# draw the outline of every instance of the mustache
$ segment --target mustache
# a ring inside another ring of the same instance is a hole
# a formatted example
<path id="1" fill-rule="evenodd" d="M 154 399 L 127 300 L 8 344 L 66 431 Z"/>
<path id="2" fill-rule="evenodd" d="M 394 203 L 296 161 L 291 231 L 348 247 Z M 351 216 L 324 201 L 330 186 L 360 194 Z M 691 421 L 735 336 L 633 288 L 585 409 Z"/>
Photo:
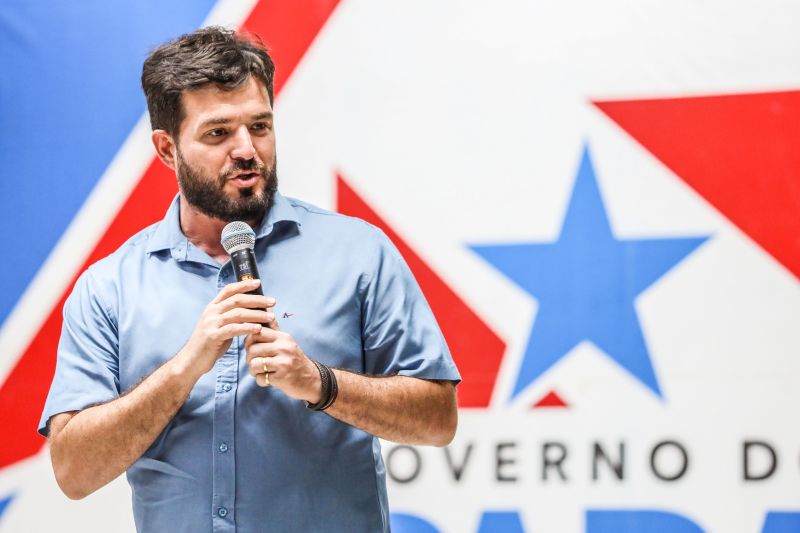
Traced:
<path id="1" fill-rule="evenodd" d="M 220 183 L 224 185 L 225 182 L 234 175 L 243 171 L 250 171 L 259 174 L 264 178 L 267 174 L 268 167 L 264 164 L 259 162 L 254 158 L 247 160 L 236 160 L 232 167 L 222 172 L 219 177 Z"/>

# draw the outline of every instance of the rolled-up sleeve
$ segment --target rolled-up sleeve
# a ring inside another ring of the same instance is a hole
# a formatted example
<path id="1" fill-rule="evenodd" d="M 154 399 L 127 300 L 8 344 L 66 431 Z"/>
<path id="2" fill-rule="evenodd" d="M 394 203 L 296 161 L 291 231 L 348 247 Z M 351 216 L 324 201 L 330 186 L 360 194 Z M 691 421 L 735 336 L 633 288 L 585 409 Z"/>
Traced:
<path id="1" fill-rule="evenodd" d="M 62 331 L 59 343 L 56 370 L 39 424 L 38 431 L 44 436 L 48 436 L 48 422 L 51 417 L 62 412 L 75 411 L 119 397 L 118 325 L 103 302 L 103 297 L 90 269 L 81 275 L 64 305 Z"/>
<path id="2" fill-rule="evenodd" d="M 362 303 L 363 329 L 363 344 L 365 356 L 365 367 L 368 374 L 403 375 L 427 379 L 448 380 L 457 382 L 461 379 L 439 327 L 431 310 L 410 270 L 397 249 L 381 231 L 375 230 L 375 259 L 366 283 Z"/>

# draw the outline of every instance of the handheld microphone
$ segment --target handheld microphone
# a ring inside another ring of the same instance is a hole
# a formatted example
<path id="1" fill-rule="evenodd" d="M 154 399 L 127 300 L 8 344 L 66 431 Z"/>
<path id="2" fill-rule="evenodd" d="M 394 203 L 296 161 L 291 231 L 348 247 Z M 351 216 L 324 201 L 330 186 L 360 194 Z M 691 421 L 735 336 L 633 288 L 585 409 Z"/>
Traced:
<path id="1" fill-rule="evenodd" d="M 230 255 L 232 267 L 236 276 L 237 281 L 260 279 L 258 272 L 254 253 L 255 233 L 249 225 L 240 221 L 234 221 L 224 226 L 221 236 L 221 243 L 226 252 Z M 263 295 L 262 286 L 257 287 L 246 294 Z M 264 367 L 265 372 L 266 386 L 269 386 L 269 373 L 266 373 L 266 363 Z M 270 328 L 270 324 L 262 323 L 263 327 Z"/>
<path id="2" fill-rule="evenodd" d="M 226 225 L 223 229 L 221 236 L 221 243 L 226 252 L 230 255 L 232 265 L 237 281 L 260 279 L 257 267 L 254 253 L 255 237 L 255 233 L 249 225 L 240 221 L 234 221 Z M 255 289 L 247 293 L 252 294 L 263 295 L 262 287 L 260 286 Z"/>

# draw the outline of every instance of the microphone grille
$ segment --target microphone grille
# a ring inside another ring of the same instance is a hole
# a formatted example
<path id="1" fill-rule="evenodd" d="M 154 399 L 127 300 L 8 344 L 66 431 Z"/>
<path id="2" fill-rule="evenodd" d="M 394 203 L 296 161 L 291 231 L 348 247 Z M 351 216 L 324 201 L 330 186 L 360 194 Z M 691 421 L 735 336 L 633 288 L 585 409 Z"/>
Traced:
<path id="1" fill-rule="evenodd" d="M 226 225 L 223 229 L 221 236 L 221 243 L 224 249 L 229 255 L 237 251 L 248 248 L 253 250 L 255 243 L 255 233 L 249 225 L 240 221 L 234 221 Z"/>

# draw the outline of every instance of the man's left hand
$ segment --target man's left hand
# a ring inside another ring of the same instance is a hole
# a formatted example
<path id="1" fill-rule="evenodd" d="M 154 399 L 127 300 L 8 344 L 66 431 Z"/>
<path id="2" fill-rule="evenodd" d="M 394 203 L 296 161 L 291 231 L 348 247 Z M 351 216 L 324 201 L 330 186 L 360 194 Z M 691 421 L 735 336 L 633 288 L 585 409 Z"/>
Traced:
<path id="1" fill-rule="evenodd" d="M 262 327 L 261 332 L 247 337 L 245 345 L 250 374 L 255 377 L 258 385 L 264 387 L 271 385 L 277 387 L 292 398 L 315 403 L 320 401 L 322 394 L 321 377 L 316 365 L 309 359 L 291 335 L 278 329 L 277 321 L 272 320 L 270 328 Z M 265 369 L 269 375 L 267 380 Z"/>

